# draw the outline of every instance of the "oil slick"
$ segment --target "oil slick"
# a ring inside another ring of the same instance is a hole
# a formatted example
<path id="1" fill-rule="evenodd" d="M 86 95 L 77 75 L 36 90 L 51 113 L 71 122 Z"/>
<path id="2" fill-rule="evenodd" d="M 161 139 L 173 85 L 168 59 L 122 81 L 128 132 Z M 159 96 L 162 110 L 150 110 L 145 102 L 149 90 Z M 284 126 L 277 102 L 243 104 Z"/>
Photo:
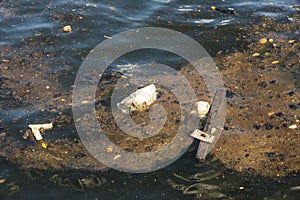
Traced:
<path id="1" fill-rule="evenodd" d="M 129 114 L 130 112 L 137 111 L 143 111 L 148 109 L 150 105 L 154 103 L 157 98 L 157 94 L 155 85 L 153 84 L 151 84 L 143 88 L 137 90 L 124 99 L 119 103 L 118 102 L 117 107 L 124 113 Z"/>

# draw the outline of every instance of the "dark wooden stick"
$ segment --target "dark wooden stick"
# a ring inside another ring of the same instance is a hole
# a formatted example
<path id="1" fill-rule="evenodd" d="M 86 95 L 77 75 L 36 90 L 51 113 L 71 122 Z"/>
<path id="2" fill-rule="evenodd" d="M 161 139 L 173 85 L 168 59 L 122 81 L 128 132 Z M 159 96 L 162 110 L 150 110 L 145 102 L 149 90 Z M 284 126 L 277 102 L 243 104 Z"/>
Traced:
<path id="1" fill-rule="evenodd" d="M 217 90 L 213 100 L 207 120 L 206 125 L 205 123 L 204 131 L 208 134 L 212 135 L 215 137 L 213 142 L 211 143 L 200 141 L 199 144 L 196 156 L 197 159 L 204 159 L 207 155 L 213 148 L 217 142 L 218 139 L 221 134 L 225 122 L 225 118 L 224 116 L 226 113 L 226 91 L 224 90 Z"/>

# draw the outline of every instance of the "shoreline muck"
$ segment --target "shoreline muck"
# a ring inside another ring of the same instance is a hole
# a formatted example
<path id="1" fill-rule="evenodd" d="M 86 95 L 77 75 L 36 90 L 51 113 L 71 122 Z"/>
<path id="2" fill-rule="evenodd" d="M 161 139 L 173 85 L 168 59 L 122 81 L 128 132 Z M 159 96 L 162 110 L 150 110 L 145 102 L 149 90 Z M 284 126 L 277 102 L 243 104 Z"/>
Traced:
<path id="1" fill-rule="evenodd" d="M 280 23 L 272 18 L 262 17 L 262 22 L 253 25 L 241 26 L 241 32 L 249 34 L 243 36 L 248 42 L 247 48 L 242 51 L 237 51 L 230 53 L 219 52 L 214 59 L 223 77 L 225 84 L 227 102 L 226 119 L 223 132 L 212 152 L 213 156 L 221 161 L 225 167 L 239 171 L 246 172 L 250 171 L 268 177 L 280 177 L 299 172 L 300 168 L 300 71 L 299 32 L 300 28 L 299 15 L 295 14 L 293 22 Z M 57 56 L 54 49 L 46 49 L 49 43 L 54 42 L 49 39 L 45 42 L 31 38 L 23 40 L 27 46 L 17 49 L 10 47 L 0 46 L 1 57 L 0 68 L 0 90 L 1 108 L 0 113 L 3 117 L 0 121 L 0 156 L 22 168 L 63 170 L 68 169 L 93 170 L 103 170 L 108 169 L 90 155 L 80 141 L 74 127 L 71 110 L 72 104 L 70 88 L 63 88 L 60 81 L 64 81 L 66 76 L 72 74 L 70 68 L 63 72 L 53 71 L 51 65 L 63 62 L 53 61 L 49 65 L 48 61 Z M 163 92 L 156 96 L 155 87 L 151 93 L 153 98 L 143 105 L 126 105 L 124 112 L 128 113 L 128 106 L 147 107 L 154 102 L 158 104 L 162 104 L 168 114 L 167 125 L 156 135 L 150 138 L 140 139 L 124 134 L 117 126 L 110 111 L 110 95 L 121 74 L 117 72 L 107 72 L 99 82 L 101 89 L 97 90 L 95 105 L 97 118 L 108 138 L 121 148 L 129 152 L 151 152 L 169 143 L 177 132 L 180 121 L 180 106 L 174 94 L 165 92 L 157 85 L 158 90 Z M 178 70 L 191 84 L 198 99 L 211 103 L 205 83 L 192 66 L 188 65 Z M 41 123 L 46 122 L 55 122 L 55 127 L 43 135 L 43 139 L 47 144 L 45 149 L 34 141 L 22 139 L 27 123 Z M 149 120 L 149 113 L 145 109 L 140 112 L 134 112 L 131 116 L 133 121 L 137 124 L 147 124 Z M 49 50 L 50 52 L 34 51 L 36 46 Z"/>

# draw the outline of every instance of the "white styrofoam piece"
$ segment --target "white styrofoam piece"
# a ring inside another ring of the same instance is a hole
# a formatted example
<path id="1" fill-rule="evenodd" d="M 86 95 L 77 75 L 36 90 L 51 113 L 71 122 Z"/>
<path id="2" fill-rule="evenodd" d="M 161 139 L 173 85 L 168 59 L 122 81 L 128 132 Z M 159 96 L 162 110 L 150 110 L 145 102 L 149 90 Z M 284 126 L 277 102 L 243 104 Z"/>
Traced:
<path id="1" fill-rule="evenodd" d="M 156 88 L 154 84 L 151 84 L 143 88 L 137 90 L 124 99 L 119 103 L 117 105 L 120 110 L 124 113 L 130 114 L 129 113 L 132 111 L 146 110 L 151 104 L 153 104 L 157 97 Z"/>
<path id="2" fill-rule="evenodd" d="M 197 113 L 200 118 L 201 118 L 205 117 L 208 113 L 210 108 L 210 104 L 208 102 L 204 101 L 199 101 L 195 103 L 195 108 Z"/>

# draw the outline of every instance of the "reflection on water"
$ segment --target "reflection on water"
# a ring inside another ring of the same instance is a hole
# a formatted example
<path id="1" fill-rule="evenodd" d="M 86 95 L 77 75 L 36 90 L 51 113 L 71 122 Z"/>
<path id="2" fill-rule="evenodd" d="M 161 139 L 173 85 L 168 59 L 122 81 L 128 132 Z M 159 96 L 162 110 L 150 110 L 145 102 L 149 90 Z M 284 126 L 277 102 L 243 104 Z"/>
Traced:
<path id="1" fill-rule="evenodd" d="M 67 66 L 63 65 L 54 65 L 49 73 L 64 73 L 60 81 L 62 88 L 71 88 L 76 72 L 87 53 L 107 37 L 132 28 L 148 26 L 156 26 L 170 28 L 184 33 L 197 40 L 210 53 L 214 55 L 221 50 L 225 52 L 243 48 L 246 44 L 242 42 L 240 27 L 248 23 L 256 23 L 262 15 L 285 21 L 295 10 L 288 6 L 300 3 L 292 0 L 272 1 L 201 1 L 175 0 L 127 1 L 119 0 L 115 1 L 55 0 L 13 1 L 5 0 L 0 3 L 0 45 L 11 45 L 15 47 L 21 47 L 30 37 L 47 43 L 51 37 L 49 45 L 55 53 L 54 59 L 65 60 Z M 196 161 L 191 161 L 194 156 L 188 153 L 172 165 L 159 171 L 148 174 L 129 174 L 117 172 L 112 170 L 105 173 L 91 173 L 74 171 L 62 172 L 41 172 L 21 170 L 1 159 L 0 166 L 0 179 L 5 181 L 0 184 L 0 199 L 53 199 L 59 197 L 66 199 L 196 199 L 214 199 L 218 198 L 233 199 L 280 199 L 284 198 L 293 199 L 299 199 L 299 175 L 291 174 L 290 177 L 276 180 L 271 180 L 226 170 L 218 163 L 211 161 L 198 165 Z M 27 121 L 47 116 L 38 115 L 36 108 L 29 107 L 22 112 L 22 108 L 0 111 L 0 125 L 5 122 L 10 130 L 22 129 Z M 210 10 L 211 5 L 227 8 L 234 8 L 238 14 L 232 15 Z M 72 33 L 64 34 L 61 28 L 66 25 L 72 25 Z M 11 118 L 19 118 L 20 122 L 9 127 Z M 164 59 L 163 55 L 158 55 L 160 59 Z M 127 63 L 133 63 L 129 58 Z M 10 131 L 9 136 L 15 133 Z M 34 48 L 40 48 L 37 44 Z"/>
<path id="2" fill-rule="evenodd" d="M 0 195 L 1 199 L 53 199 L 59 197 L 64 197 L 64 199 L 102 199 L 106 200 L 115 199 L 188 199 L 261 199 L 265 198 L 270 199 L 281 199 L 288 197 L 287 199 L 299 199 L 299 178 L 292 175 L 287 178 L 283 178 L 276 180 L 269 180 L 265 178 L 248 174 L 243 174 L 224 169 L 219 163 L 210 158 L 205 162 L 200 164 L 191 160 L 192 155 L 189 153 L 184 157 L 165 169 L 147 174 L 135 174 L 123 173 L 113 170 L 101 173 L 91 172 L 68 171 L 64 172 L 53 172 L 37 171 L 33 169 L 19 170 L 1 160 L 1 178 L 7 180 L 0 185 Z"/>

